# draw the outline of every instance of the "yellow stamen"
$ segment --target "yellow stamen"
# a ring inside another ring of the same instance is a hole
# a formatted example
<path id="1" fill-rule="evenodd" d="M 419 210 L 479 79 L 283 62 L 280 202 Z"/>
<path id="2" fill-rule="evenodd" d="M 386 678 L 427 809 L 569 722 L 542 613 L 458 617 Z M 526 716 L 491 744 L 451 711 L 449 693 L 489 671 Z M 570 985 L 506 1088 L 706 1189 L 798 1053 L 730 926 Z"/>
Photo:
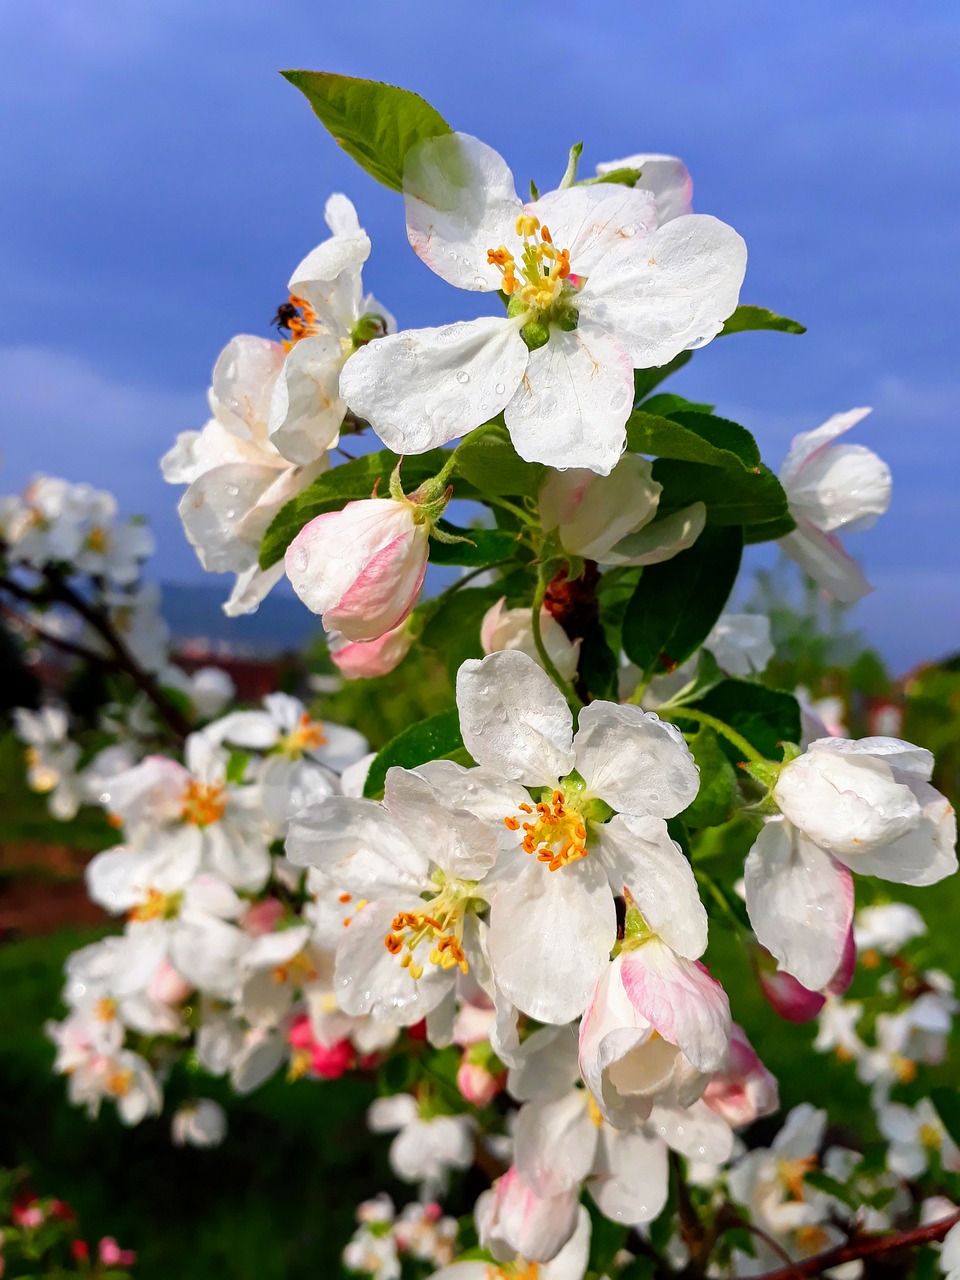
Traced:
<path id="1" fill-rule="evenodd" d="M 555 248 L 549 228 L 542 226 L 534 215 L 519 214 L 515 226 L 517 235 L 524 239 L 518 258 L 503 244 L 487 250 L 487 263 L 497 267 L 502 276 L 501 289 L 508 296 L 518 293 L 527 308 L 541 312 L 549 310 L 561 295 L 563 284 L 571 275 L 569 250 Z"/>
<path id="2" fill-rule="evenodd" d="M 95 1008 L 95 1016 L 99 1021 L 108 1022 L 114 1020 L 117 1014 L 117 1003 L 112 997 L 104 997 L 97 1001 Z"/>
<path id="3" fill-rule="evenodd" d="M 181 819 L 185 822 L 202 828 L 218 821 L 223 817 L 227 803 L 224 788 L 217 784 L 209 784 L 193 779 L 185 789 L 182 800 Z"/>
<path id="4" fill-rule="evenodd" d="M 504 824 L 512 831 L 522 828 L 525 833 L 521 846 L 524 852 L 535 855 L 553 871 L 587 856 L 587 828 L 577 809 L 566 809 L 567 801 L 562 791 L 555 790 L 549 804 L 541 801 L 534 809 L 522 803 L 519 810 L 536 815 L 535 820 L 521 823 L 511 816 L 504 817 Z"/>
<path id="5" fill-rule="evenodd" d="M 591 1120 L 597 1129 L 602 1129 L 604 1122 L 603 1117 L 597 1104 L 592 1095 L 590 1095 L 588 1101 L 589 1115 Z"/>
<path id="6" fill-rule="evenodd" d="M 288 339 L 283 339 L 282 344 L 288 352 L 302 339 L 313 335 L 318 332 L 319 324 L 319 318 L 315 309 L 307 300 L 299 296 L 290 294 L 289 299 L 290 303 L 299 313 L 291 316 L 284 321 L 284 326 L 292 336 Z"/>
<path id="7" fill-rule="evenodd" d="M 143 922 L 159 919 L 171 919 L 177 915 L 182 895 L 178 893 L 167 895 L 155 887 L 147 889 L 147 894 L 144 901 L 128 913 L 128 919 L 132 921 Z"/>
<path id="8" fill-rule="evenodd" d="M 106 1082 L 106 1091 L 112 1096 L 122 1098 L 128 1094 L 134 1082 L 134 1073 L 129 1070 L 122 1070 L 111 1073 Z"/>
<path id="9" fill-rule="evenodd" d="M 328 742 L 321 722 L 312 721 L 308 713 L 304 713 L 300 718 L 297 727 L 278 741 L 278 750 L 283 753 L 294 758 L 298 758 L 308 751 L 316 750 Z"/>

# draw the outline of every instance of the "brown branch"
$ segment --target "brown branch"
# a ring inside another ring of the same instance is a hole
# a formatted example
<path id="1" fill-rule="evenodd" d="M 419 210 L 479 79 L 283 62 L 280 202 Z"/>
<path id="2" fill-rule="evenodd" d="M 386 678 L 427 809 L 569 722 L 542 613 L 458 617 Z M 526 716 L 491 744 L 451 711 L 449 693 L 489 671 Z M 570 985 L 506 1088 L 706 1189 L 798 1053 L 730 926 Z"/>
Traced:
<path id="1" fill-rule="evenodd" d="M 166 696 L 153 677 L 142 668 L 103 612 L 86 600 L 53 570 L 45 568 L 43 572 L 46 583 L 44 588 L 31 591 L 10 578 L 0 578 L 0 588 L 15 598 L 32 605 L 59 603 L 66 605 L 81 617 L 105 643 L 110 651 L 107 663 L 127 675 L 154 706 L 170 731 L 182 740 L 191 732 L 191 724 L 174 703 Z M 69 652 L 68 646 L 72 642 L 56 640 L 34 624 L 29 623 L 43 640 Z M 82 646 L 75 646 L 76 656 L 97 660 L 94 654 Z"/>
<path id="2" fill-rule="evenodd" d="M 960 1210 L 949 1217 L 922 1227 L 900 1232 L 867 1236 L 819 1255 L 761 1275 L 755 1280 L 797 1280 L 820 1275 L 826 1270 L 846 1262 L 895 1252 L 941 1241 L 952 1227 L 960 1223 Z"/>

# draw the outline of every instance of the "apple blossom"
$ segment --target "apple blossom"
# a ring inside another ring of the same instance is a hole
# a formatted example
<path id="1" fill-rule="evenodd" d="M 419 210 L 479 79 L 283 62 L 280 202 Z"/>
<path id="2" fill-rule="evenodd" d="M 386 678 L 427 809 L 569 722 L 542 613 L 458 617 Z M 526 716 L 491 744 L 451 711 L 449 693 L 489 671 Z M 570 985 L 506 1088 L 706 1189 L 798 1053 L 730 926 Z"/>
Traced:
<path id="1" fill-rule="evenodd" d="M 505 598 L 501 598 L 485 614 L 480 627 L 480 642 L 485 654 L 507 650 L 520 651 L 542 666 L 532 632 L 532 608 L 505 608 Z M 560 625 L 544 605 L 540 613 L 541 636 L 547 653 L 561 677 L 569 681 L 576 675 L 579 656 L 580 642 L 570 640 Z"/>
<path id="2" fill-rule="evenodd" d="M 692 213 L 692 179 L 683 162 L 675 156 L 652 153 L 638 153 L 619 160 L 603 162 L 596 166 L 596 174 L 601 177 L 626 169 L 640 171 L 634 187 L 649 191 L 656 197 L 658 221 L 661 226 L 673 218 Z"/>
<path id="3" fill-rule="evenodd" d="M 597 701 L 581 710 L 576 737 L 568 707 L 551 679 L 524 653 L 505 651 L 464 663 L 457 677 L 457 697 L 463 741 L 480 768 L 459 773 L 453 768 L 430 774 L 449 794 L 464 793 L 466 805 L 498 825 L 502 850 L 492 888 L 488 953 L 498 987 L 519 1009 L 542 1021 L 564 1023 L 582 1013 L 591 990 L 605 968 L 617 936 L 614 897 L 628 888 L 653 929 L 659 929 L 683 955 L 698 956 L 706 946 L 706 918 L 689 865 L 669 836 L 664 822 L 690 804 L 698 788 L 697 768 L 678 730 L 635 707 Z"/>
<path id="4" fill-rule="evenodd" d="M 172 1120 L 172 1140 L 175 1146 L 191 1146 L 201 1148 L 215 1147 L 221 1144 L 226 1134 L 227 1124 L 226 1114 L 221 1106 L 211 1099 L 198 1099 L 179 1108 Z"/>
<path id="5" fill-rule="evenodd" d="M 926 934 L 926 924 L 916 908 L 905 903 L 889 902 L 866 906 L 857 912 L 854 921 L 854 931 L 857 947 L 861 952 L 872 951 L 887 955 L 896 954 L 911 941 Z"/>
<path id="6" fill-rule="evenodd" d="M 433 1196 L 445 1188 L 451 1170 L 467 1169 L 473 1161 L 474 1142 L 472 1118 L 462 1115 L 422 1115 L 416 1100 L 409 1093 L 377 1098 L 368 1109 L 368 1124 L 373 1132 L 397 1132 L 390 1146 L 389 1157 L 392 1170 L 401 1180 L 420 1184 L 421 1198 Z"/>
<path id="7" fill-rule="evenodd" d="M 576 1231 L 582 1212 L 575 1189 L 566 1189 L 554 1194 L 538 1195 L 524 1180 L 516 1168 L 510 1168 L 479 1198 L 476 1208 L 476 1219 L 480 1241 L 499 1262 L 507 1262 L 518 1256 L 544 1263 L 555 1257 Z"/>
<path id="8" fill-rule="evenodd" d="M 434 1280 L 583 1280 L 587 1272 L 590 1246 L 591 1226 L 587 1211 L 580 1207 L 575 1229 L 568 1242 L 546 1263 L 517 1256 L 503 1260 L 502 1264 L 468 1260 L 455 1262 L 435 1273 Z M 487 1201 L 481 1196 L 474 1211 L 478 1226 L 485 1223 L 489 1212 Z"/>
<path id="9" fill-rule="evenodd" d="M 727 1066 L 714 1074 L 707 1086 L 702 1097 L 703 1103 L 727 1121 L 734 1128 L 752 1123 L 759 1117 L 773 1113 L 779 1109 L 779 1093 L 776 1079 L 764 1066 L 749 1041 L 742 1027 L 734 1023 L 731 1029 L 729 1060 Z"/>
<path id="10" fill-rule="evenodd" d="M 708 343 L 736 307 L 746 263 L 744 243 L 729 226 L 704 215 L 686 215 L 658 228 L 657 202 L 650 192 L 603 184 L 556 191 L 525 205 L 515 193 L 513 176 L 500 155 L 466 134 L 445 134 L 420 142 L 405 156 L 404 189 L 408 236 L 420 258 L 447 282 L 471 291 L 502 291 L 510 297 L 509 315 L 503 319 L 485 318 L 438 329 L 411 330 L 375 341 L 349 358 L 341 377 L 341 395 L 396 452 L 418 453 L 451 440 L 503 412 L 514 446 L 524 459 L 609 473 L 624 449 L 626 421 L 633 404 L 633 369 L 664 364 L 682 351 Z"/>
<path id="11" fill-rule="evenodd" d="M 616 1127 L 624 1128 L 648 1117 L 654 1104 L 688 1107 L 702 1095 L 712 1073 L 727 1067 L 731 1024 L 727 995 L 702 965 L 678 955 L 654 935 L 626 947 L 607 967 L 591 998 L 580 1027 L 580 1072 L 603 1117 Z"/>
<path id="12" fill-rule="evenodd" d="M 339 672 L 347 679 L 368 678 L 385 675 L 392 671 L 403 661 L 415 640 L 407 620 L 376 639 L 368 641 L 351 641 L 339 636 L 330 636 L 329 641 L 329 656 Z"/>
<path id="13" fill-rule="evenodd" d="M 313 612 L 321 615 L 325 627 L 353 641 L 374 641 L 398 627 L 413 609 L 423 584 L 428 559 L 429 525 L 413 502 L 373 498 L 350 502 L 340 511 L 317 516 L 304 527 L 288 547 L 285 560 L 287 575 L 299 597 Z"/>
<path id="14" fill-rule="evenodd" d="M 743 677 L 763 672 L 774 654 L 769 618 L 761 615 L 724 613 L 718 620 L 704 642 L 704 647 L 713 654 L 719 666 L 730 675 Z"/>
<path id="15" fill-rule="evenodd" d="M 779 475 L 797 528 L 780 540 L 780 547 L 830 594 L 845 603 L 853 603 L 871 590 L 856 563 L 845 552 L 836 535 L 841 530 L 853 531 L 869 528 L 889 507 L 892 480 L 888 466 L 872 451 L 860 445 L 837 445 L 832 443 L 872 411 L 867 407 L 836 414 L 816 430 L 796 435 Z"/>

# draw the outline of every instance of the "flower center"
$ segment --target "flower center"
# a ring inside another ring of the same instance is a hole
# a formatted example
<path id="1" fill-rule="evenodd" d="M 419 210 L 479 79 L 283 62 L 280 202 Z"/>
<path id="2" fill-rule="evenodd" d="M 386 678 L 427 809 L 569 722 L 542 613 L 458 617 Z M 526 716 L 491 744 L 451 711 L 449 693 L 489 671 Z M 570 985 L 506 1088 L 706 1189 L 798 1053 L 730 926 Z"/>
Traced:
<path id="1" fill-rule="evenodd" d="M 940 1148 L 942 1139 L 942 1134 L 937 1125 L 931 1122 L 928 1122 L 920 1125 L 918 1132 L 918 1136 L 922 1145 L 929 1149 L 936 1150 Z"/>
<path id="2" fill-rule="evenodd" d="M 182 893 L 175 893 L 166 895 L 159 889 L 152 887 L 147 890 L 146 899 L 128 913 L 128 921 L 145 922 L 157 919 L 171 919 L 177 916 L 182 899 Z"/>
<path id="3" fill-rule="evenodd" d="M 304 298 L 291 294 L 288 301 L 279 307 L 272 323 L 279 331 L 288 333 L 290 337 L 281 339 L 283 347 L 289 352 L 301 339 L 319 333 L 319 319 L 313 306 Z"/>
<path id="4" fill-rule="evenodd" d="M 485 1275 L 487 1280 L 538 1280 L 539 1274 L 539 1264 L 535 1262 L 527 1262 L 522 1259 L 518 1258 L 513 1262 L 487 1265 Z"/>
<path id="5" fill-rule="evenodd" d="M 305 712 L 300 717 L 296 728 L 286 735 L 281 737 L 277 745 L 280 752 L 294 758 L 299 758 L 305 753 L 319 748 L 328 742 L 321 722 L 311 720 L 309 714 Z"/>
<path id="6" fill-rule="evenodd" d="M 134 1081 L 134 1073 L 129 1070 L 120 1070 L 109 1073 L 106 1083 L 106 1092 L 112 1096 L 121 1098 L 129 1093 Z"/>
<path id="7" fill-rule="evenodd" d="M 518 260 L 505 245 L 487 251 L 488 264 L 496 266 L 502 275 L 502 290 L 508 297 L 518 296 L 527 308 L 541 312 L 547 311 L 556 304 L 571 273 L 568 249 L 559 250 L 554 246 L 549 228 L 531 214 L 520 214 L 516 222 L 516 233 L 523 241 Z"/>
<path id="8" fill-rule="evenodd" d="M 112 997 L 103 997 L 97 1001 L 94 1015 L 98 1021 L 109 1022 L 115 1019 L 117 1012 L 117 1003 Z"/>
<path id="9" fill-rule="evenodd" d="M 425 941 L 432 943 L 429 953 L 429 962 L 445 970 L 458 966 L 465 975 L 468 971 L 468 965 L 462 943 L 464 923 L 467 907 L 475 884 L 463 881 L 449 881 L 442 889 L 440 893 L 426 902 L 423 909 L 415 912 L 399 912 L 391 923 L 391 931 L 385 935 L 384 944 L 391 954 L 399 955 L 401 966 L 408 969 L 414 980 L 422 977 L 423 965 L 413 958 L 416 950 Z"/>
<path id="10" fill-rule="evenodd" d="M 818 1161 L 816 1155 L 812 1155 L 792 1160 L 783 1160 L 779 1162 L 779 1175 L 792 1200 L 802 1203 L 805 1199 L 804 1177 L 817 1167 Z"/>
<path id="11" fill-rule="evenodd" d="M 107 551 L 109 544 L 109 531 L 101 525 L 91 527 L 86 538 L 86 547 L 90 552 L 102 554 Z"/>
<path id="12" fill-rule="evenodd" d="M 205 783 L 198 780 L 192 780 L 185 789 L 182 800 L 181 819 L 185 822 L 202 828 L 218 821 L 223 817 L 227 802 L 222 785 Z"/>
<path id="13" fill-rule="evenodd" d="M 273 979 L 280 986 L 295 980 L 298 984 L 307 984 L 317 977 L 317 971 L 309 956 L 302 950 L 286 963 L 275 966 L 272 972 Z"/>
<path id="14" fill-rule="evenodd" d="M 521 846 L 524 852 L 537 855 L 537 860 L 546 864 L 551 872 L 587 856 L 587 826 L 577 807 L 568 807 L 568 802 L 562 791 L 555 790 L 549 803 L 541 801 L 535 805 L 521 804 L 518 809 L 531 816 L 529 821 L 511 816 L 504 817 L 504 823 L 510 831 L 523 830 L 525 834 Z"/>

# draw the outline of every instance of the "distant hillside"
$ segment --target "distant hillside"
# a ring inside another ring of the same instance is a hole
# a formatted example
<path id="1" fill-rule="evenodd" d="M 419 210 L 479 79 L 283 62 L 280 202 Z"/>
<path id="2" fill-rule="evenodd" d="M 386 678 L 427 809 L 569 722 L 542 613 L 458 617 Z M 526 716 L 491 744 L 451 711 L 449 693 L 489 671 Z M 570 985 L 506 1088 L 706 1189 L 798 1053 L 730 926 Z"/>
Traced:
<path id="1" fill-rule="evenodd" d="M 176 642 L 205 639 L 214 647 L 227 644 L 233 652 L 271 654 L 301 649 L 307 641 L 321 630 L 319 622 L 292 594 L 277 589 L 262 603 L 256 613 L 241 618 L 229 618 L 222 613 L 222 605 L 229 591 L 228 580 L 224 578 L 212 585 L 163 583 L 163 612 Z"/>

